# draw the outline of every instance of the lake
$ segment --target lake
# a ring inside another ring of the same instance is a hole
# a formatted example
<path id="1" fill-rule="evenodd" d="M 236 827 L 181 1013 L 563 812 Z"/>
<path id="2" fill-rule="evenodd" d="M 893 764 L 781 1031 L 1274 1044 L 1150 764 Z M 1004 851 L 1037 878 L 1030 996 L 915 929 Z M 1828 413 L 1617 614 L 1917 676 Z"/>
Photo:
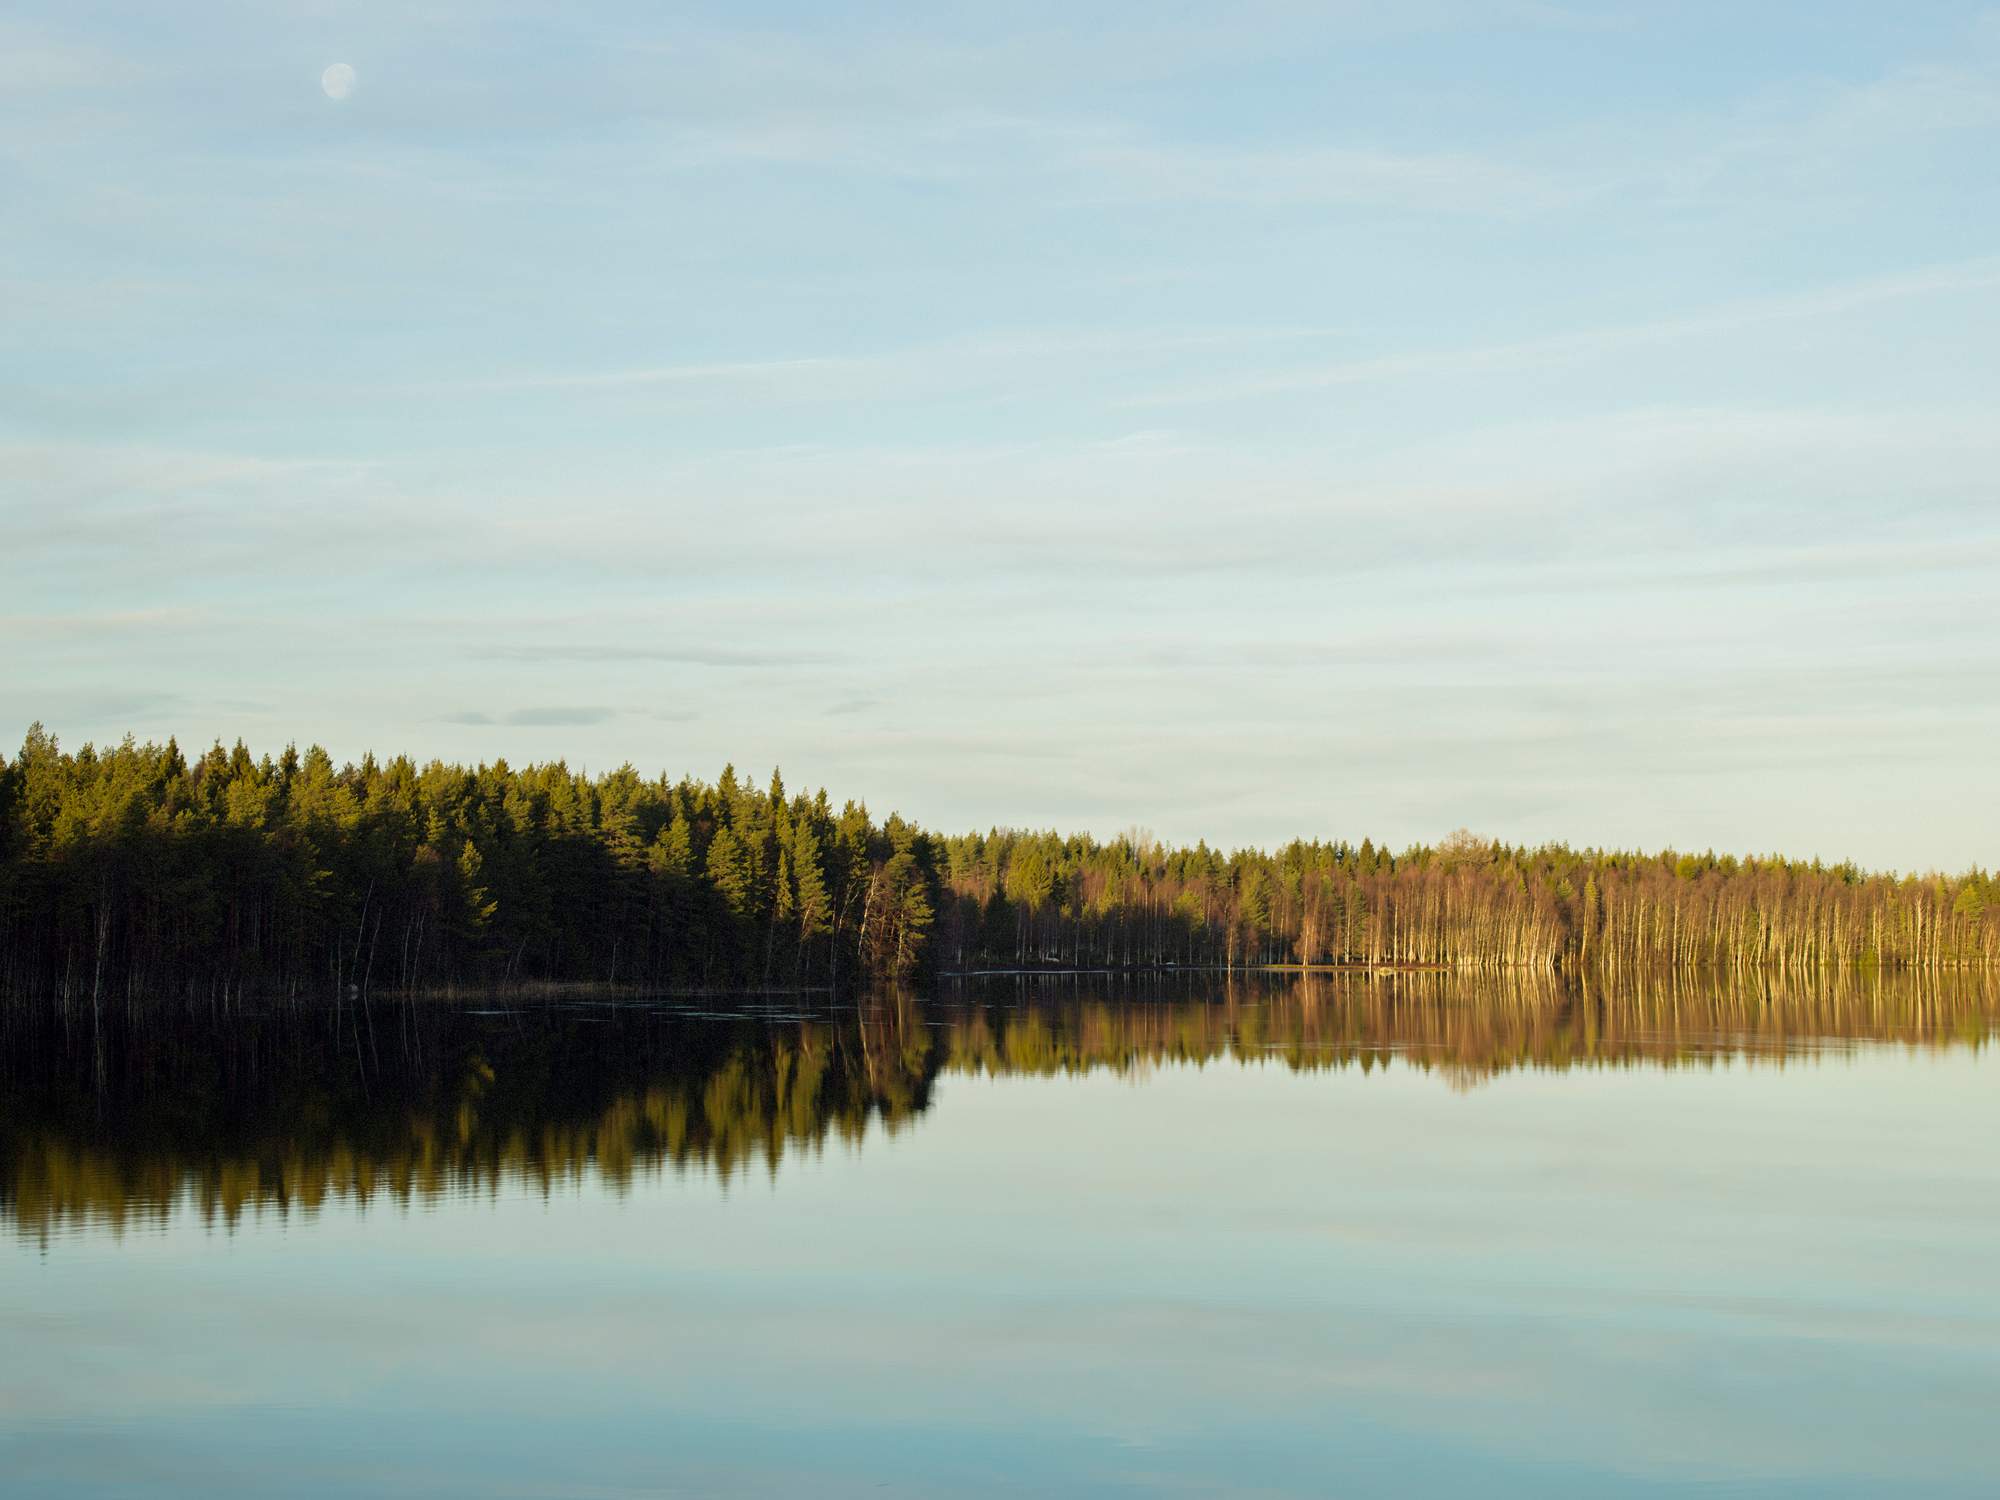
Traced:
<path id="1" fill-rule="evenodd" d="M 163 1006 L 129 1017 L 12 1008 L 0 1030 L 0 1488 L 15 1494 L 902 1495 L 976 1494 L 1988 1496 L 2000 1491 L 2000 1090 L 1989 1045 L 2000 1004 L 1984 976 L 1836 974 L 1552 980 L 1407 974 L 992 978 L 837 1004 L 820 995 L 394 1004 L 327 1012 Z"/>

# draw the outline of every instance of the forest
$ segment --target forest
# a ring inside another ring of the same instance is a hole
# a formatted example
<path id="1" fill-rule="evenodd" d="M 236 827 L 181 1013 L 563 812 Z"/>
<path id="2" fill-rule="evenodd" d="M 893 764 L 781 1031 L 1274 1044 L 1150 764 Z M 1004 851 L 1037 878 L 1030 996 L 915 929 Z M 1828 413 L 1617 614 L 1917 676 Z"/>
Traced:
<path id="1" fill-rule="evenodd" d="M 762 786 L 726 766 L 714 782 L 643 776 L 629 765 L 591 777 L 561 764 L 420 765 L 407 756 L 337 766 L 320 747 L 255 756 L 241 743 L 188 758 L 173 741 L 65 750 L 38 725 L 13 759 L 0 758 L 0 989 L 101 1006 L 169 997 L 318 996 L 542 985 L 725 989 L 836 987 L 995 969 L 1328 966 L 1613 973 L 1655 968 L 1987 967 L 2000 961 L 2000 884 L 1987 874 L 1903 876 L 1776 857 L 1513 846 L 1464 833 L 1394 852 L 1369 840 L 1297 840 L 1275 851 L 1164 845 L 1138 831 L 1109 839 L 1016 829 L 943 835 L 820 792 L 792 793 L 776 771 Z"/>

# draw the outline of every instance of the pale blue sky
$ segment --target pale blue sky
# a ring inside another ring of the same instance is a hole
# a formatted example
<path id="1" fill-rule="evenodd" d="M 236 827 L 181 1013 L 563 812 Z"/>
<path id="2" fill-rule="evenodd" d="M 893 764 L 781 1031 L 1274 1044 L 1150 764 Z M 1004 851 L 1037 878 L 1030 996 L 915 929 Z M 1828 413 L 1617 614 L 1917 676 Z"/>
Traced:
<path id="1" fill-rule="evenodd" d="M 580 763 L 715 773 L 726 758 L 946 826 L 1148 824 L 1170 838 L 1434 837 L 1462 822 L 1509 837 L 1846 854 L 1900 868 L 1991 863 L 2000 844 L 2000 420 L 2000 10 L 1965 4 L 1556 4 L 1522 0 L 1240 6 L 766 7 L 272 3 L 160 7 L 29 0 L 0 19 L 0 743 L 41 718 L 68 743 L 138 734 Z M 359 80 L 339 102 L 318 81 L 338 61 Z"/>

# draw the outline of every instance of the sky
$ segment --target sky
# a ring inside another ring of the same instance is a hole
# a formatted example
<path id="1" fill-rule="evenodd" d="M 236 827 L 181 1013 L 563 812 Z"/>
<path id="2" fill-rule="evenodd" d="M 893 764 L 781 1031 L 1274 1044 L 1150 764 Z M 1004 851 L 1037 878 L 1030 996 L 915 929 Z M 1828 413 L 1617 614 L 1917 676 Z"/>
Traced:
<path id="1" fill-rule="evenodd" d="M 941 827 L 1126 828 L 1230 846 L 1308 836 L 1428 841 L 1461 825 L 1516 841 L 1790 852 L 1915 871 L 1997 862 L 2000 746 L 2000 8 L 1954 3 L 1538 3 L 735 6 L 224 2 L 174 7 L 22 0 L 0 17 L 0 746 L 40 720 L 68 746 L 143 737 L 579 765 L 714 777 L 726 761 Z"/>

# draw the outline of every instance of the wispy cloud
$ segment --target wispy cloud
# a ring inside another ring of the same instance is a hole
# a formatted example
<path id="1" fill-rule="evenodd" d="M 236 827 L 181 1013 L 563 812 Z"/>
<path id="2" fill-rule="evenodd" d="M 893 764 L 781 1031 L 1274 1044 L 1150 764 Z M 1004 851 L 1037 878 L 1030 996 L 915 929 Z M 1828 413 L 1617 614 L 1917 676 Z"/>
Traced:
<path id="1" fill-rule="evenodd" d="M 702 174 L 717 168 L 807 168 L 831 174 L 1005 190 L 1026 200 L 1056 204 L 1205 202 L 1261 209 L 1346 207 L 1457 218 L 1539 212 L 1569 204 L 1611 185 L 1610 175 L 1466 150 L 1393 149 L 1320 134 L 1233 148 L 1184 139 L 1114 116 L 989 113 L 947 109 L 931 115 L 883 122 L 821 117 L 778 126 L 763 121 L 671 131 L 645 159 L 650 174 Z"/>
<path id="2" fill-rule="evenodd" d="M 544 727 L 585 726 L 602 724 L 617 716 L 618 710 L 602 707 L 534 706 L 521 708 L 496 715 L 481 711 L 466 711 L 447 716 L 447 722 L 478 726 Z"/>
<path id="3" fill-rule="evenodd" d="M 1338 328 L 1296 324 L 1267 326 L 1022 329 L 846 354 L 811 354 L 727 361 L 694 361 L 590 370 L 552 371 L 414 382 L 398 387 L 411 393 L 594 390 L 634 387 L 715 386 L 730 400 L 742 399 L 745 386 L 757 385 L 776 393 L 852 400 L 859 380 L 871 381 L 870 390 L 934 388 L 938 381 L 964 380 L 999 367 L 1033 367 L 1057 360 L 1067 363 L 1156 360 L 1169 355 L 1314 343 L 1341 336 Z"/>
<path id="4" fill-rule="evenodd" d="M 0 615 L 0 637 L 29 647 L 38 642 L 147 633 L 198 624 L 213 617 L 206 611 L 185 607 L 145 608 Z"/>
<path id="5" fill-rule="evenodd" d="M 1488 663 L 1518 650 L 1520 644 L 1491 629 L 1482 633 L 1401 632 L 1354 635 L 1339 639 L 1225 639 L 1175 645 L 1144 645 L 1133 652 L 1133 660 L 1152 669 L 1209 668 L 1236 671 L 1246 669 L 1289 671 L 1301 668 L 1361 667 L 1403 667 L 1449 663 Z"/>
<path id="6" fill-rule="evenodd" d="M 145 67 L 129 54 L 87 44 L 17 20 L 0 20 L 0 104 L 38 99 L 54 93 L 123 86 L 144 75 Z"/>
<path id="7" fill-rule="evenodd" d="M 59 533 L 71 506 L 104 500 L 177 498 L 249 484 L 267 484 L 313 476 L 332 479 L 352 478 L 380 466 L 369 460 L 274 459 L 250 453 L 180 448 L 163 445 L 110 442 L 0 442 L 0 503 L 33 504 L 40 522 L 52 533 Z"/>
<path id="8" fill-rule="evenodd" d="M 1399 152 L 1320 142 L 1231 150 L 1146 140 L 1084 146 L 1068 156 L 1068 167 L 1093 179 L 1090 191 L 1112 198 L 1182 199 L 1265 207 L 1350 206 L 1461 217 L 1539 211 L 1575 200 L 1589 185 L 1546 171 L 1464 152 Z"/>
<path id="9" fill-rule="evenodd" d="M 608 663 L 643 662 L 737 669 L 789 667 L 826 664 L 840 658 L 817 652 L 701 645 L 663 646 L 617 643 L 487 644 L 469 648 L 466 654 L 474 659 L 523 663 Z"/>
<path id="10" fill-rule="evenodd" d="M 1676 317 L 1601 327 L 1505 343 L 1378 356 L 1246 376 L 1226 381 L 1152 392 L 1123 399 L 1117 404 L 1136 407 L 1185 405 L 1426 376 L 1511 371 L 1562 365 L 1636 348 L 1726 335 L 1773 324 L 1838 317 L 1883 303 L 2000 290 L 2000 259 L 1981 259 L 1841 283 L 1797 294 L 1743 301 Z"/>
<path id="11" fill-rule="evenodd" d="M 825 356 L 678 364 L 596 371 L 517 375 L 452 382 L 432 382 L 424 388 L 481 391 L 588 389 L 630 386 L 770 382 L 807 383 L 824 390 L 832 381 L 879 363 L 864 357 L 839 357 Z"/>

